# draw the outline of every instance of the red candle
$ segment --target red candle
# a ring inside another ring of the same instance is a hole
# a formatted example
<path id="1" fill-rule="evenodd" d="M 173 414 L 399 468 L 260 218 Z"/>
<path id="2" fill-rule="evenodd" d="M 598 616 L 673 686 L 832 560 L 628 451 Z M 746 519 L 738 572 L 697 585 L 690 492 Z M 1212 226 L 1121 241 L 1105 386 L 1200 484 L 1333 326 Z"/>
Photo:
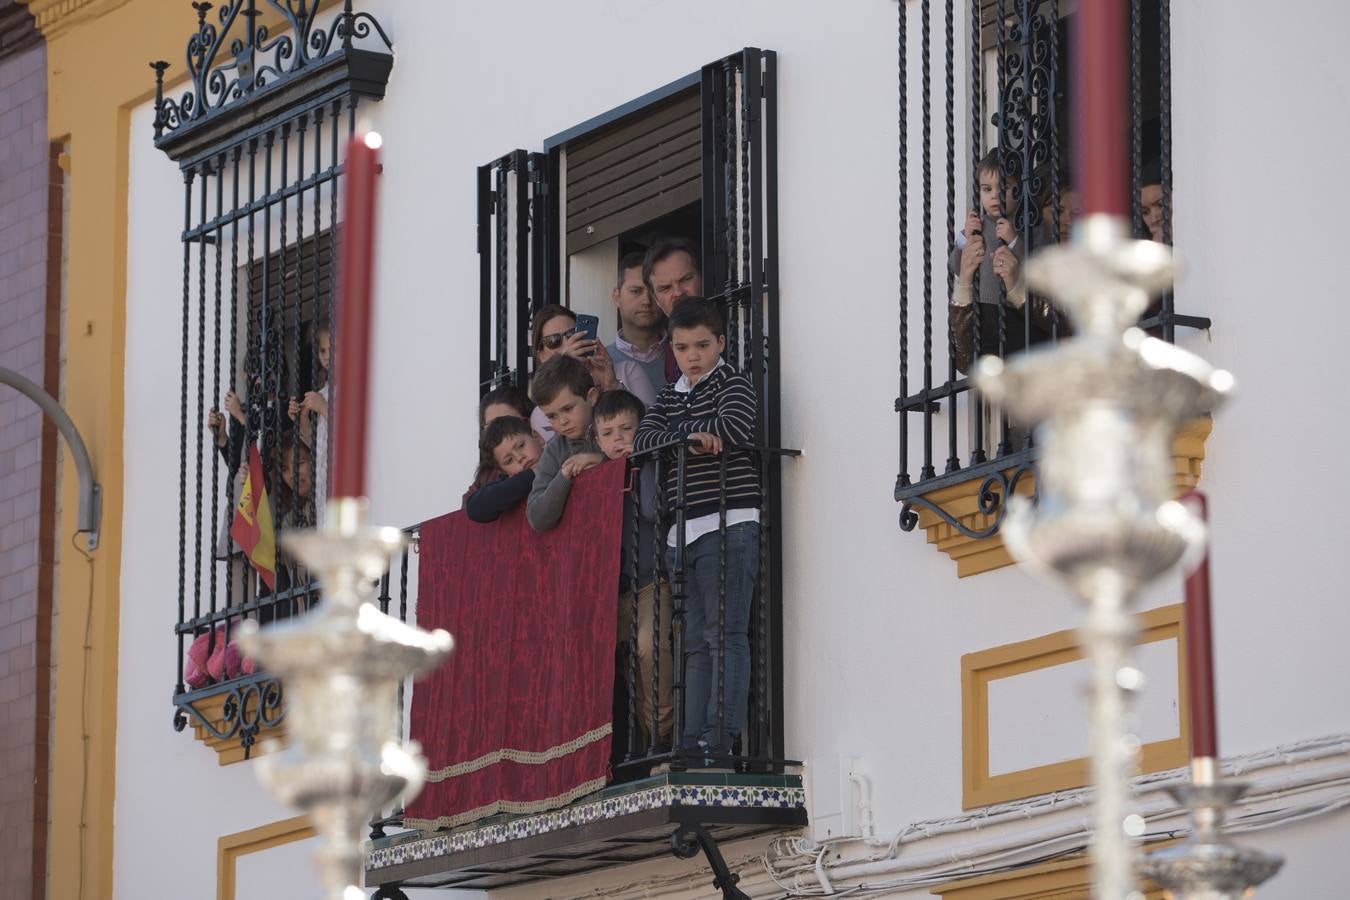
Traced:
<path id="1" fill-rule="evenodd" d="M 344 173 L 344 217 L 340 236 L 341 250 L 338 283 L 338 312 L 334 358 L 334 410 L 331 424 L 333 473 L 330 481 L 332 497 L 365 497 L 365 483 L 374 248 L 376 187 L 381 139 L 377 133 L 355 134 L 348 144 Z"/>
<path id="2" fill-rule="evenodd" d="M 1072 49 L 1074 74 L 1073 95 L 1073 117 L 1076 153 L 1077 188 L 1084 214 L 1102 213 L 1120 216 L 1128 215 L 1130 205 L 1128 199 L 1127 61 L 1126 0 L 1091 0 L 1078 5 Z"/>
<path id="3" fill-rule="evenodd" d="M 1186 595 L 1184 611 L 1190 716 L 1191 723 L 1190 730 L 1192 757 L 1217 757 L 1217 738 L 1213 668 L 1212 630 L 1209 571 L 1209 556 L 1207 550 L 1201 561 L 1186 579 Z M 1198 506 L 1202 518 L 1208 520 L 1206 497 L 1200 491 L 1191 491 L 1184 497 Z"/>

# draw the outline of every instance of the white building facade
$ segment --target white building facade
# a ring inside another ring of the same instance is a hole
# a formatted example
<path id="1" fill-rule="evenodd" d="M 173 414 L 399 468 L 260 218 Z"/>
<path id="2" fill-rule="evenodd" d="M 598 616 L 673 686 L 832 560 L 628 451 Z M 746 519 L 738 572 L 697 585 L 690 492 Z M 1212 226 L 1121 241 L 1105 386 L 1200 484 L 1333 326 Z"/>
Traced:
<path id="1" fill-rule="evenodd" d="M 1087 896 L 1036 892 L 1016 876 L 1067 871 L 1086 840 L 1084 669 L 1067 634 L 1082 618 L 1071 597 L 1000 561 L 996 538 L 974 545 L 927 514 L 912 532 L 898 526 L 899 429 L 906 429 L 910 484 L 924 480 L 923 411 L 895 412 L 905 340 L 907 395 L 923 389 L 925 278 L 932 308 L 933 386 L 947 384 L 947 5 L 906 2 L 902 47 L 895 0 L 706 2 L 441 3 L 373 0 L 358 5 L 388 32 L 394 57 L 383 99 L 359 104 L 359 120 L 382 134 L 369 479 L 373 521 L 407 527 L 457 508 L 477 461 L 475 410 L 487 365 L 481 353 L 477 169 L 518 148 L 555 158 L 554 186 L 566 188 L 570 129 L 619 109 L 588 136 L 630 124 L 682 96 L 698 97 L 701 68 L 750 47 L 772 52 L 776 135 L 763 149 L 777 189 L 737 208 L 753 219 L 774 276 L 773 384 L 781 409 L 777 445 L 802 451 L 781 463 L 781 706 L 782 753 L 800 763 L 809 824 L 721 847 L 743 890 L 756 897 L 845 893 L 970 897 Z M 1350 135 L 1336 44 L 1350 14 L 1328 0 L 1296 10 L 1204 0 L 1173 4 L 1141 3 L 1148 34 L 1168 6 L 1170 65 L 1146 53 L 1141 91 L 1170 95 L 1171 236 L 1184 263 L 1174 311 L 1211 320 L 1210 328 L 1175 326 L 1175 342 L 1237 375 L 1237 398 L 1178 460 L 1210 498 L 1220 749 L 1254 785 L 1242 839 L 1287 858 L 1261 897 L 1341 897 L 1350 763 L 1350 681 L 1336 513 L 1347 498 L 1332 461 L 1347 433 L 1331 369 L 1349 324 L 1337 270 L 1336 179 Z M 233 897 L 312 896 L 311 839 L 295 828 L 224 854 L 222 837 L 252 833 L 294 815 L 269 799 L 247 760 L 231 764 L 171 725 L 173 684 L 180 404 L 187 404 L 185 614 L 212 586 L 213 537 L 224 518 L 226 478 L 198 442 L 199 402 L 230 382 L 229 314 L 220 338 L 213 321 L 232 289 L 248 295 L 250 246 L 241 235 L 183 250 L 184 175 L 155 142 L 155 101 L 130 111 L 123 533 L 114 859 L 115 897 L 210 897 L 209 873 L 229 855 Z M 1185 823 L 1157 788 L 1185 764 L 1182 575 L 1172 574 L 1142 597 L 1140 740 L 1146 746 L 1139 802 L 1153 837 L 1178 832 Z M 597 241 L 563 194 L 546 257 L 532 257 L 552 299 L 602 316 L 601 338 L 614 339 L 608 284 L 624 241 L 655 221 L 708 219 L 695 194 L 653 204 L 650 219 L 601 225 L 625 230 Z M 983 52 L 982 92 L 971 75 L 971 3 L 952 8 L 954 211 L 959 229 L 972 192 L 971 95 L 985 93 L 980 149 L 998 142 L 998 26 Z M 705 859 L 665 858 L 503 888 L 526 897 L 716 895 Z M 294 290 L 322 297 L 332 259 L 303 246 L 332 227 L 331 182 L 314 182 L 257 223 L 252 260 L 298 247 Z M 953 415 L 961 467 L 970 468 L 973 420 L 965 395 L 935 398 L 933 478 L 943 475 Z M 1007 2 L 1005 15 L 1060 16 L 1070 26 L 1075 4 Z M 247 176 L 224 173 L 222 204 L 188 209 L 189 228 L 230 207 L 229 192 Z M 512 343 L 502 360 L 491 331 L 492 364 L 525 366 Z M 751 263 L 738 235 L 729 254 L 737 267 Z M 932 94 L 925 138 L 924 63 Z"/>

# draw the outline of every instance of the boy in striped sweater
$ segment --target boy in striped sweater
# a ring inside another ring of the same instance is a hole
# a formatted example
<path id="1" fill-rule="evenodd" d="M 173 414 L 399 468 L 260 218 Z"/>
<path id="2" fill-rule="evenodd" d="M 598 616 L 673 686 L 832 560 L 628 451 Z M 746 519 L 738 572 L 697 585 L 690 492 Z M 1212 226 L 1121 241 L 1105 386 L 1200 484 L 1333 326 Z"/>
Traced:
<path id="1" fill-rule="evenodd" d="M 686 592 L 684 641 L 685 689 L 683 734 L 679 736 L 681 749 L 697 754 L 687 762 L 691 768 L 709 767 L 729 755 L 745 721 L 750 677 L 749 620 L 759 565 L 759 514 L 761 491 L 755 456 L 746 450 L 755 438 L 758 410 L 753 384 L 720 358 L 726 344 L 724 319 L 719 309 L 706 299 L 689 297 L 676 306 L 669 318 L 670 343 L 682 374 L 678 380 L 661 391 L 634 436 L 634 453 L 682 438 L 692 445 L 686 466 L 684 579 Z M 666 509 L 674 509 L 679 498 L 676 466 L 664 466 Z M 677 570 L 677 528 L 672 526 L 667 536 L 667 559 L 671 572 Z M 726 454 L 725 509 L 725 548 L 721 541 L 722 497 L 719 485 L 722 454 Z"/>

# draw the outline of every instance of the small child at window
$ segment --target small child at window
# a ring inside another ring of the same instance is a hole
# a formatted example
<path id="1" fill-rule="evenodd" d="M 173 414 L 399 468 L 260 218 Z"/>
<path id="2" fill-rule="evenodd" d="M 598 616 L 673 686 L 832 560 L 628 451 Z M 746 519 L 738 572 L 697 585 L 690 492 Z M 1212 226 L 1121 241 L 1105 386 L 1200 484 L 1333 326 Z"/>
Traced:
<path id="1" fill-rule="evenodd" d="M 544 448 L 527 420 L 515 415 L 502 415 L 489 422 L 480 439 L 480 472 L 489 471 L 497 473 L 495 479 L 479 487 L 467 496 L 464 502 L 465 513 L 473 521 L 483 523 L 494 521 L 528 497 L 534 482 L 534 471 Z"/>
<path id="2" fill-rule="evenodd" d="M 975 360 L 974 331 L 978 321 L 981 354 L 997 353 L 1000 348 L 999 306 L 1002 299 L 1011 309 L 1004 314 L 1003 353 L 1019 352 L 1028 346 L 1024 319 L 1027 295 L 1020 267 L 1027 251 L 1027 242 L 1007 215 L 1013 208 L 1018 179 L 999 175 L 1002 164 L 1000 149 L 994 148 L 978 162 L 975 175 L 979 187 L 980 211 L 969 211 L 963 232 L 964 244 L 955 250 L 949 264 L 955 276 L 949 308 L 949 319 L 956 369 L 966 373 Z M 1032 345 L 1048 338 L 1050 310 L 1048 302 L 1040 299 L 1029 307 L 1032 318 L 1031 341 Z M 999 180 L 1003 180 L 1003 197 L 999 193 Z"/>
<path id="3" fill-rule="evenodd" d="M 503 416 L 521 418 L 530 423 L 541 445 L 546 442 L 531 422 L 535 407 L 524 390 L 511 384 L 500 386 L 485 394 L 480 400 L 478 418 L 480 443 L 487 425 Z M 496 466 L 491 453 L 483 454 L 480 446 L 479 461 L 467 493 L 472 493 L 498 479 L 503 474 Z"/>

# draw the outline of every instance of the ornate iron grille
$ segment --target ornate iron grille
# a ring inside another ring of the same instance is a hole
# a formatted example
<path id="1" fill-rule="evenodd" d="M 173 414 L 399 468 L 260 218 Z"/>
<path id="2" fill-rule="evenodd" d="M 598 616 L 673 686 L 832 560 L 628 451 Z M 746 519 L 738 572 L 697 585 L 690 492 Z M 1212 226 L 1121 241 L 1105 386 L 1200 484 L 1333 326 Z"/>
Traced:
<path id="1" fill-rule="evenodd" d="M 782 701 L 781 459 L 796 452 L 781 449 L 778 344 L 777 199 L 777 62 L 775 52 L 749 48 L 704 66 L 698 74 L 701 124 L 701 234 L 703 284 L 708 298 L 721 305 L 727 317 L 727 361 L 751 378 L 760 409 L 754 439 L 734 452 L 753 459 L 763 490 L 751 641 L 750 709 L 735 764 L 755 768 L 778 767 L 784 756 Z M 531 373 L 530 315 L 544 304 L 561 302 L 563 265 L 557 256 L 565 230 L 558 204 L 559 158 L 565 144 L 539 154 L 515 149 L 478 169 L 478 245 L 480 269 L 480 388 L 484 391 L 507 381 L 525 386 Z M 626 726 L 621 715 L 615 729 L 629 737 L 615 763 L 620 770 L 639 771 L 666 754 L 656 741 L 640 743 L 636 705 L 629 703 Z M 674 644 L 682 628 L 683 562 L 667 567 L 659 547 L 643 549 L 658 556 L 655 564 L 676 591 L 674 623 L 639 636 L 634 641 Z M 673 508 L 662 509 L 659 533 L 683 520 L 683 479 Z M 682 472 L 685 449 L 670 447 L 648 453 Z M 617 115 L 587 124 L 605 128 L 640 108 L 622 107 Z M 684 558 L 685 543 L 682 523 L 677 541 L 680 561 Z M 674 83 L 670 88 L 683 91 L 695 82 L 691 79 Z M 684 685 L 683 670 L 673 672 L 677 689 Z M 725 559 L 724 536 L 718 554 Z"/>
<path id="2" fill-rule="evenodd" d="M 267 622 L 295 615 L 319 599 L 310 574 L 277 549 L 268 580 L 229 533 L 251 455 L 258 454 L 275 530 L 321 521 L 327 471 L 325 404 L 331 340 L 333 273 L 342 154 L 362 102 L 381 100 L 393 60 L 388 36 L 370 14 L 354 12 L 350 0 L 325 24 L 318 19 L 318 3 L 265 1 L 278 27 L 261 24 L 257 0 L 231 0 L 220 6 L 193 2 L 198 22 L 186 46 L 188 88 L 176 98 L 165 93 L 166 62 L 156 62 L 155 144 L 180 166 L 184 182 L 180 379 L 177 668 L 174 725 L 180 730 L 193 720 L 218 739 L 238 738 L 247 755 L 261 729 L 277 724 L 284 714 L 280 684 L 265 672 L 251 670 L 232 648 L 232 631 L 245 617 Z M 223 722 L 202 714 L 202 700 L 226 694 Z"/>
<path id="3" fill-rule="evenodd" d="M 998 532 L 1005 510 L 1004 498 L 1034 469 L 1036 450 L 1031 434 L 1011 427 L 1000 411 L 987 408 L 964 375 L 969 361 L 982 354 L 1008 355 L 1038 342 L 1056 342 L 1069 326 L 1044 299 L 1026 295 L 1020 307 L 1009 300 L 1009 287 L 999 278 L 985 303 L 978 269 L 970 281 L 970 327 L 960 327 L 952 303 L 966 210 L 981 210 L 976 163 L 997 148 L 997 192 L 1016 235 L 1008 243 L 1023 260 L 1039 246 L 1060 240 L 1074 211 L 1067 204 L 1072 165 L 1066 113 L 1073 85 L 1068 70 L 1068 23 L 1058 0 L 965 0 L 965 34 L 956 33 L 956 0 L 899 2 L 898 35 L 900 268 L 899 275 L 899 467 L 894 496 L 902 505 L 900 527 L 912 531 L 923 508 L 968 538 L 987 538 Z M 1136 235 L 1149 237 L 1140 197 L 1142 187 L 1156 183 L 1161 189 L 1162 240 L 1171 243 L 1171 189 L 1169 0 L 1131 0 L 1130 94 L 1132 211 Z M 985 524 L 973 529 L 930 496 L 936 491 L 978 479 L 977 508 Z M 1170 293 L 1139 324 L 1170 341 L 1177 327 L 1209 328 L 1210 319 L 1177 314 Z M 944 151 L 945 183 L 937 200 L 945 203 L 945 236 L 933 237 L 933 155 Z M 918 241 L 923 273 L 911 273 L 910 217 L 917 189 L 922 224 Z M 913 102 L 920 106 L 920 171 L 911 171 L 909 121 Z M 941 16 L 941 94 L 934 90 L 933 7 Z M 911 362 L 912 305 L 921 303 L 921 359 Z M 933 97 L 942 96 L 944 140 L 934 140 Z M 917 42 L 921 75 L 919 89 L 907 81 L 907 67 Z M 946 460 L 939 473 L 934 429 L 946 430 Z M 957 146 L 957 116 L 967 121 L 965 146 Z M 1003 244 L 984 227 L 986 254 Z M 946 339 L 945 374 L 941 361 L 943 331 Z M 935 313 L 947 310 L 946 326 Z"/>

